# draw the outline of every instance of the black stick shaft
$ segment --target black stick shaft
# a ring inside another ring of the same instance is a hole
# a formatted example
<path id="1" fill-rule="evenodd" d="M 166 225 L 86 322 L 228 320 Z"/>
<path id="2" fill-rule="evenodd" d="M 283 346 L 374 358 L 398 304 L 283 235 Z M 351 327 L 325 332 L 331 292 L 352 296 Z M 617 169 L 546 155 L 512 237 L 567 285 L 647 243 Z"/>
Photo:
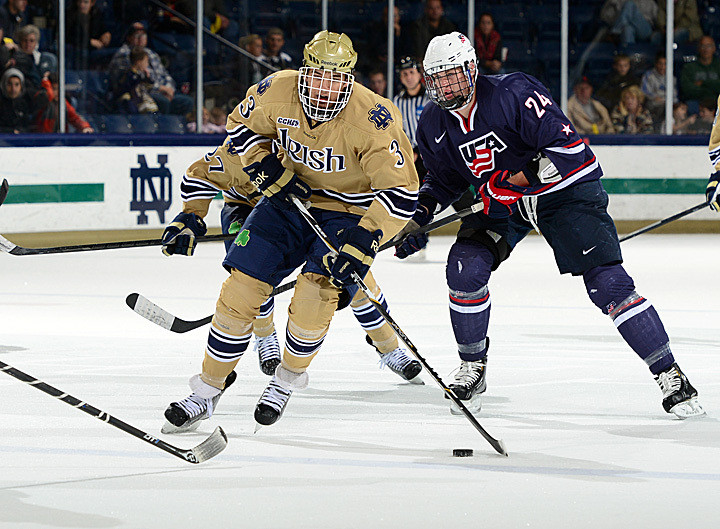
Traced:
<path id="1" fill-rule="evenodd" d="M 139 429 L 83 401 L 29 375 L 20 370 L 0 361 L 0 370 L 17 379 L 63 402 L 121 430 L 141 440 L 190 463 L 199 463 L 195 457 L 192 450 L 183 450 L 154 437 Z"/>
<path id="2" fill-rule="evenodd" d="M 703 202 L 683 211 L 661 220 L 651 224 L 624 236 L 619 239 L 619 242 L 622 242 L 662 226 L 709 206 L 707 202 Z"/>

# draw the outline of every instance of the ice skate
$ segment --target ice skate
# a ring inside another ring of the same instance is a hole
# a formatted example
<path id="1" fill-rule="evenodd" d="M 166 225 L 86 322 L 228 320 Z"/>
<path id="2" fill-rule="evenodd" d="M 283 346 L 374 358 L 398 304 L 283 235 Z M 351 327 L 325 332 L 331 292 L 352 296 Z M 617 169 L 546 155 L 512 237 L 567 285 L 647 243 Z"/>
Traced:
<path id="1" fill-rule="evenodd" d="M 306 389 L 308 382 L 308 377 L 307 373 L 295 373 L 279 365 L 276 370 L 275 374 L 261 396 L 256 406 L 254 414 L 255 421 L 257 422 L 256 433 L 261 426 L 266 426 L 274 424 L 282 415 L 286 407 L 293 390 L 297 390 Z"/>
<path id="2" fill-rule="evenodd" d="M 164 413 L 166 421 L 161 429 L 161 433 L 182 433 L 196 430 L 200 426 L 200 421 L 211 417 L 223 392 L 233 384 L 237 376 L 233 370 L 226 378 L 225 387 L 222 391 L 207 384 L 200 379 L 200 375 L 193 376 L 190 380 L 190 386 L 193 391 L 191 395 L 180 401 L 171 403 Z"/>
<path id="3" fill-rule="evenodd" d="M 690 384 L 688 379 L 680 369 L 677 363 L 673 363 L 668 369 L 654 376 L 663 393 L 663 407 L 667 413 L 672 413 L 682 420 L 691 417 L 702 416 L 706 414 L 699 402 L 697 398 L 698 394 L 694 387 Z"/>
<path id="4" fill-rule="evenodd" d="M 281 363 L 280 348 L 278 338 L 276 332 L 274 331 L 268 337 L 261 337 L 255 336 L 255 348 L 258 353 L 259 364 L 262 372 L 267 375 L 273 376 L 277 367 Z"/>
<path id="5" fill-rule="evenodd" d="M 487 357 L 477 361 L 461 361 L 460 367 L 455 375 L 454 381 L 448 386 L 462 402 L 470 412 L 475 412 L 481 410 L 481 394 L 486 391 L 486 369 Z M 451 413 L 455 415 L 459 415 L 463 413 L 453 401 L 450 408 Z"/>
<path id="6" fill-rule="evenodd" d="M 407 355 L 407 351 L 403 348 L 399 347 L 388 353 L 382 354 L 374 345 L 369 335 L 365 335 L 367 343 L 375 348 L 379 355 L 381 366 L 387 365 L 392 371 L 405 380 L 413 384 L 424 385 L 423 381 L 418 375 L 422 370 L 422 366 L 418 361 L 411 358 Z"/>

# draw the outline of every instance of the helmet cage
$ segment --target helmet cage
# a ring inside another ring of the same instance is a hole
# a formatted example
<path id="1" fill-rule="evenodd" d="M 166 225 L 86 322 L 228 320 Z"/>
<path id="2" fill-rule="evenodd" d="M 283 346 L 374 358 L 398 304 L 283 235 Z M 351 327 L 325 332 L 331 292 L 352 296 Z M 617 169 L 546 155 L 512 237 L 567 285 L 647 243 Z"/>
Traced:
<path id="1" fill-rule="evenodd" d="M 353 73 L 308 66 L 304 66 L 299 69 L 298 86 L 298 91 L 303 110 L 309 118 L 319 122 L 325 122 L 334 119 L 348 103 L 354 84 L 354 77 Z"/>
<path id="2" fill-rule="evenodd" d="M 424 73 L 425 85 L 429 98 L 440 107 L 449 110 L 455 110 L 465 107 L 471 100 L 474 92 L 476 75 L 476 69 L 473 61 L 466 61 L 462 64 L 446 64 L 429 68 Z M 446 89 L 450 90 L 452 94 L 445 94 Z"/>

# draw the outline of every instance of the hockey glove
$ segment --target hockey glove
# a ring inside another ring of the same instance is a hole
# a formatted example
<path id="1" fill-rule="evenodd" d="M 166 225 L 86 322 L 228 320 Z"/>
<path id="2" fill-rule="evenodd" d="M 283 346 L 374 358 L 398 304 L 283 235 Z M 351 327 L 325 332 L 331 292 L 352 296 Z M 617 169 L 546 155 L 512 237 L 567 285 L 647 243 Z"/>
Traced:
<path id="1" fill-rule="evenodd" d="M 337 257 L 325 259 L 325 265 L 330 274 L 332 283 L 339 288 L 355 284 L 351 277 L 354 271 L 361 279 L 366 275 L 379 249 L 379 242 L 382 237 L 382 230 L 371 232 L 361 226 L 354 226 L 338 231 L 339 241 L 339 249 Z"/>
<path id="2" fill-rule="evenodd" d="M 267 154 L 260 162 L 256 162 L 244 168 L 253 183 L 272 203 L 276 208 L 288 210 L 293 204 L 287 195 L 293 194 L 303 201 L 311 197 L 311 188 L 301 180 L 293 173 L 285 168 L 275 154 Z"/>
<path id="3" fill-rule="evenodd" d="M 510 187 L 517 187 L 507 182 L 511 175 L 510 171 L 497 171 L 491 175 L 490 179 L 478 189 L 478 194 L 482 198 L 483 206 L 483 213 L 489 217 L 494 218 L 505 218 L 511 215 L 517 208 L 517 201 L 523 196 L 522 192 L 513 189 Z"/>
<path id="4" fill-rule="evenodd" d="M 431 222 L 438 204 L 436 200 L 429 195 L 423 193 L 419 198 L 418 206 L 415 213 L 412 218 L 402 230 L 394 238 L 400 242 L 396 246 L 395 256 L 400 259 L 404 259 L 426 247 L 428 241 L 428 237 L 427 233 L 415 234 L 412 233 Z"/>
<path id="5" fill-rule="evenodd" d="M 175 254 L 190 256 L 193 255 L 195 248 L 195 238 L 206 234 L 207 230 L 206 226 L 202 218 L 193 213 L 180 213 L 174 218 L 172 223 L 165 228 L 162 237 L 162 252 L 167 256 Z"/>
<path id="6" fill-rule="evenodd" d="M 720 171 L 717 171 L 710 176 L 708 184 L 706 190 L 706 195 L 708 203 L 711 209 L 717 212 L 720 212 L 720 184 Z"/>

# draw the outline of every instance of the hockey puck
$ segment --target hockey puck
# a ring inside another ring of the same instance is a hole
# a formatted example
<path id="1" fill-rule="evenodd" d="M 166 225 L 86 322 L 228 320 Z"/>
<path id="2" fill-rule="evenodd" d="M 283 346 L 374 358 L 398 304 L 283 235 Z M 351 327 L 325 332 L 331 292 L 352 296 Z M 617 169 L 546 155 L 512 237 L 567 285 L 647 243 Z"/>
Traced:
<path id="1" fill-rule="evenodd" d="M 453 457 L 472 457 L 473 455 L 473 450 L 471 449 L 453 449 Z"/>

